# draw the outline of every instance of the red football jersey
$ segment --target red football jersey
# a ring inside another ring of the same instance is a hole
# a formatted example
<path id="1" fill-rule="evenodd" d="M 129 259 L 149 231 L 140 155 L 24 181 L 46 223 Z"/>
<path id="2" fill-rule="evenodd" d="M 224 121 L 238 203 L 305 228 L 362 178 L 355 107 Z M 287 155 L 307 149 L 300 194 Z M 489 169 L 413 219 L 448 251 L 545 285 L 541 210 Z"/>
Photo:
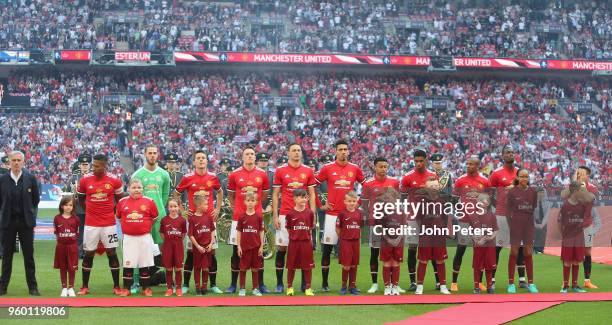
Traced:
<path id="1" fill-rule="evenodd" d="M 537 191 L 532 187 L 528 187 L 525 189 L 520 188 L 518 185 L 508 191 L 507 196 L 507 201 L 506 210 L 509 215 L 511 215 L 513 220 L 526 221 L 533 220 L 533 213 L 537 205 Z"/>
<path id="2" fill-rule="evenodd" d="M 158 216 L 158 211 L 155 202 L 151 199 L 146 197 L 142 197 L 138 199 L 134 199 L 130 197 L 125 197 L 120 200 L 117 206 L 117 217 L 121 222 L 121 229 L 124 234 L 136 236 L 150 233 L 154 221 Z"/>
<path id="3" fill-rule="evenodd" d="M 205 246 L 210 244 L 212 240 L 212 234 L 215 229 L 215 226 L 213 220 L 212 215 L 207 213 L 203 215 L 192 214 L 189 219 L 188 235 L 193 236 L 198 244 L 202 246 Z"/>
<path id="4" fill-rule="evenodd" d="M 457 195 L 462 196 L 470 192 L 482 192 L 489 187 L 489 180 L 480 174 L 472 175 L 464 174 L 456 180 L 453 190 L 453 194 Z"/>
<path id="5" fill-rule="evenodd" d="M 480 229 L 491 229 L 492 231 L 496 231 L 499 229 L 497 224 L 496 217 L 493 213 L 487 212 L 483 214 L 477 214 L 473 216 L 470 220 L 470 224 L 471 224 L 473 228 Z M 476 246 L 484 247 L 488 247 L 495 246 L 495 240 L 493 239 L 488 241 L 481 245 L 473 244 Z"/>
<path id="6" fill-rule="evenodd" d="M 390 189 L 394 190 L 399 192 L 400 188 L 400 184 L 398 179 L 393 177 L 386 177 L 382 180 L 378 180 L 378 179 L 374 177 L 367 180 L 363 185 L 361 200 L 368 203 L 368 209 L 367 214 L 370 225 L 374 225 L 377 219 L 373 217 L 374 208 L 374 204 L 378 201 L 378 197 L 386 191 Z"/>
<path id="7" fill-rule="evenodd" d="M 164 237 L 164 241 L 181 241 L 187 233 L 187 225 L 186 220 L 181 216 L 176 217 L 178 218 L 173 218 L 168 215 L 161 220 L 160 228 L 160 232 Z"/>
<path id="8" fill-rule="evenodd" d="M 246 193 L 251 192 L 256 192 L 258 201 L 256 205 L 256 213 L 263 213 L 262 204 L 264 198 L 263 195 L 263 191 L 269 190 L 270 186 L 268 176 L 266 172 L 256 167 L 249 171 L 243 166 L 230 173 L 228 177 L 228 191 L 234 193 L 235 193 L 233 216 L 233 220 L 237 221 L 240 216 L 246 212 L 246 207 L 244 201 Z"/>
<path id="9" fill-rule="evenodd" d="M 360 238 L 361 230 L 361 226 L 363 223 L 362 216 L 359 210 L 356 209 L 355 211 L 351 212 L 345 209 L 339 213 L 336 222 L 336 227 L 340 228 L 339 238 L 343 240 L 354 240 Z"/>
<path id="10" fill-rule="evenodd" d="M 484 192 L 489 186 L 489 180 L 483 176 L 479 174 L 473 175 L 464 174 L 456 180 L 453 190 L 453 194 L 460 196 L 462 202 L 464 203 L 471 202 L 475 207 L 478 202 L 476 197 L 468 197 L 466 194 L 473 192 Z M 464 216 L 459 220 L 462 222 L 469 222 L 471 217 L 473 217 L 477 210 L 473 208 L 474 213 L 469 214 L 464 211 Z"/>
<path id="11" fill-rule="evenodd" d="M 590 216 L 592 208 L 592 203 L 586 204 L 582 203 L 572 204 L 566 199 L 560 209 L 559 220 L 561 227 L 563 242 L 563 246 L 579 246 L 584 240 L 583 230 L 587 225 L 584 224 L 588 214 Z"/>
<path id="12" fill-rule="evenodd" d="M 311 229 L 313 228 L 314 216 L 313 212 L 307 207 L 302 211 L 298 211 L 294 209 L 289 212 L 286 217 L 286 228 L 289 234 L 290 241 L 296 241 L 311 240 Z"/>
<path id="13" fill-rule="evenodd" d="M 497 188 L 496 199 L 496 210 L 495 214 L 497 215 L 506 216 L 506 194 L 507 190 L 506 187 L 512 184 L 515 178 L 518 171 L 518 167 L 513 167 L 513 169 L 507 169 L 502 166 L 491 173 L 489 177 L 489 182 L 491 187 Z"/>
<path id="14" fill-rule="evenodd" d="M 254 213 L 253 215 L 249 215 L 245 212 L 241 217 L 240 215 L 237 225 L 237 231 L 241 232 L 240 244 L 243 251 L 244 250 L 259 248 L 261 245 L 260 232 L 263 231 L 263 219 L 262 215 L 258 213 Z"/>
<path id="15" fill-rule="evenodd" d="M 77 190 L 77 194 L 82 194 L 86 196 L 86 214 L 85 225 L 89 226 L 102 227 L 112 226 L 116 224 L 115 215 L 115 195 L 123 194 L 123 183 L 119 178 L 109 174 L 99 177 L 89 173 L 81 178 Z"/>
<path id="16" fill-rule="evenodd" d="M 194 204 L 194 195 L 199 194 L 208 195 L 208 212 L 212 214 L 214 207 L 214 191 L 219 191 L 221 187 L 219 179 L 214 173 L 207 172 L 203 175 L 200 175 L 194 172 L 183 176 L 179 184 L 177 185 L 175 190 L 180 193 L 187 190 L 188 202 L 188 207 L 190 212 L 195 212 L 196 208 Z"/>
<path id="17" fill-rule="evenodd" d="M 77 242 L 80 223 L 79 219 L 74 215 L 69 218 L 65 218 L 61 215 L 57 215 L 54 219 L 54 232 L 58 244 L 76 244 Z"/>
<path id="18" fill-rule="evenodd" d="M 316 186 L 313 169 L 309 167 L 302 165 L 296 168 L 288 164 L 285 164 L 276 169 L 274 177 L 274 187 L 280 187 L 281 191 L 280 215 L 285 215 L 294 208 L 293 191 L 297 189 L 303 189 L 307 191 L 309 187 L 313 187 Z"/>
<path id="19" fill-rule="evenodd" d="M 330 203 L 331 207 L 326 213 L 330 215 L 337 216 L 341 211 L 345 209 L 344 198 L 346 193 L 354 189 L 356 182 L 363 183 L 365 179 L 363 172 L 358 166 L 352 163 L 348 163 L 343 166 L 337 162 L 333 162 L 323 166 L 315 178 L 318 183 L 322 183 L 326 181 L 328 185 L 328 193 L 327 202 Z"/>
<path id="20" fill-rule="evenodd" d="M 417 188 L 421 188 L 426 186 L 426 182 L 432 179 L 436 180 L 439 178 L 436 173 L 432 171 L 427 169 L 422 173 L 414 169 L 403 176 L 401 180 L 401 191 L 404 193 L 408 193 L 409 189 Z"/>

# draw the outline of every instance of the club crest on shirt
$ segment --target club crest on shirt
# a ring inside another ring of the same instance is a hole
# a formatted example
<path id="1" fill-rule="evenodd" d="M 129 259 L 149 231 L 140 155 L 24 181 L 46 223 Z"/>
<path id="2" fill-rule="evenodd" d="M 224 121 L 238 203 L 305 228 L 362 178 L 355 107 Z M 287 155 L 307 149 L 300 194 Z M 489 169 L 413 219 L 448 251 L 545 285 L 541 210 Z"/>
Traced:
<path id="1" fill-rule="evenodd" d="M 255 179 L 256 183 L 261 183 L 262 181 L 261 177 L 256 177 Z"/>
<path id="2" fill-rule="evenodd" d="M 104 186 L 104 188 L 108 190 L 112 188 L 112 185 L 108 183 L 105 183 Z"/>
<path id="3" fill-rule="evenodd" d="M 354 173 L 353 175 L 353 172 L 349 171 L 348 173 L 348 177 L 353 177 Z"/>
<path id="4" fill-rule="evenodd" d="M 141 205 L 140 206 L 141 211 L 146 211 L 147 207 L 147 206 L 143 204 Z"/>
<path id="5" fill-rule="evenodd" d="M 300 176 L 301 179 L 306 179 L 306 174 L 305 173 L 301 173 Z"/>
<path id="6" fill-rule="evenodd" d="M 208 180 L 206 183 L 207 187 L 212 187 L 212 181 Z"/>

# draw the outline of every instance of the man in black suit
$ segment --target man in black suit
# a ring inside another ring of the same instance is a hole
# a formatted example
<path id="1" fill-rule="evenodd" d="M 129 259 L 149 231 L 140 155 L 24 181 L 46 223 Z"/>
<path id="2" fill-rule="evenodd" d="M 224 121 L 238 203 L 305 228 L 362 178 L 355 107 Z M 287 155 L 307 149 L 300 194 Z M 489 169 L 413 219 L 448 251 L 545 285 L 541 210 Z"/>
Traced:
<path id="1" fill-rule="evenodd" d="M 4 252 L 4 257 L 2 261 L 2 270 L 0 278 L 0 296 L 6 294 L 12 271 L 12 264 L 15 247 L 16 236 L 18 235 L 22 248 L 24 260 L 26 279 L 30 295 L 39 296 L 35 274 L 34 250 L 33 246 L 34 238 L 34 230 L 40 197 L 39 185 L 35 176 L 23 169 L 25 156 L 22 152 L 14 151 L 9 154 L 10 171 L 0 177 L 0 229 L 2 233 Z"/>

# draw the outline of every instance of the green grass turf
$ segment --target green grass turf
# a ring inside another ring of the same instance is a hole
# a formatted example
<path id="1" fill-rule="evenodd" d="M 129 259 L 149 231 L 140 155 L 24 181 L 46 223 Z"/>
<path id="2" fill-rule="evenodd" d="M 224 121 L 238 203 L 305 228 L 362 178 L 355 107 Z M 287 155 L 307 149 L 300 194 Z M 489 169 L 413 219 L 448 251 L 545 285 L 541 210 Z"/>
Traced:
<path id="1" fill-rule="evenodd" d="M 571 303 L 564 303 L 514 321 L 510 324 L 522 325 L 535 324 L 603 324 L 609 322 L 610 308 L 612 308 L 612 302 L 573 302 Z"/>
<path id="2" fill-rule="evenodd" d="M 58 210 L 56 209 L 39 209 L 38 214 L 38 219 L 44 221 L 52 221 L 54 217 L 54 216 L 58 214 Z"/>
<path id="3" fill-rule="evenodd" d="M 135 324 L 167 320 L 179 323 L 193 322 L 234 324 L 241 323 L 246 319 L 255 324 L 278 320 L 291 324 L 296 323 L 329 323 L 346 324 L 350 323 L 369 324 L 377 324 L 404 319 L 448 306 L 448 305 L 430 305 L 349 306 L 259 307 L 227 307 L 151 309 L 157 312 L 144 312 L 140 308 L 112 308 L 113 314 L 117 313 L 128 318 Z M 567 303 L 521 319 L 516 323 L 535 324 L 577 320 L 585 324 L 597 324 L 605 322 L 605 313 L 600 312 L 612 306 L 611 302 L 594 302 L 592 303 Z M 39 288 L 44 297 L 59 297 L 60 288 L 58 271 L 52 268 L 54 247 L 54 241 L 35 241 L 35 251 Z M 561 264 L 558 257 L 541 255 L 536 255 L 534 259 L 535 271 L 535 281 L 541 292 L 558 292 L 561 284 Z M 90 282 L 91 297 L 112 297 L 112 284 L 106 256 L 96 256 Z M 16 254 L 14 262 L 14 271 L 7 297 L 27 297 L 21 254 Z M 230 282 L 229 262 L 231 253 L 230 246 L 222 244 L 217 253 L 219 263 L 218 284 L 223 290 Z M 593 264 L 593 280 L 600 288 L 594 292 L 612 291 L 612 282 L 608 281 L 612 266 Z M 72 308 L 70 312 L 70 321 L 90 321 L 99 319 L 101 314 L 107 314 L 109 309 L 99 308 Z M 472 290 L 471 248 L 464 255 L 463 267 L 459 280 L 460 293 L 467 294 Z M 369 271 L 369 249 L 362 245 L 361 258 L 361 266 L 358 272 L 358 287 L 364 292 L 368 289 L 371 283 Z M 340 270 L 337 260 L 333 260 L 330 273 L 330 284 L 333 291 L 326 294 L 317 291 L 316 295 L 338 295 Z M 503 250 L 501 257 L 501 268 L 497 276 L 498 292 L 504 292 L 507 279 L 507 250 Z M 265 281 L 270 289 L 276 284 L 273 260 L 269 260 L 264 263 L 266 268 Z M 425 285 L 425 294 L 438 294 L 433 288 L 434 284 L 432 269 L 429 265 Z M 321 282 L 320 268 L 318 266 L 313 273 L 313 288 L 319 289 Z M 452 274 L 451 267 L 454 248 L 448 248 L 449 259 L 446 266 L 449 283 Z M 400 285 L 406 288 L 408 284 L 408 275 L 405 262 L 401 268 L 402 273 Z M 40 219 L 51 218 L 56 211 L 50 209 L 40 213 Z M 153 290 L 156 296 L 162 296 L 165 288 L 161 286 Z M 77 288 L 81 286 L 81 274 L 79 269 L 75 283 Z M 316 264 L 321 261 L 318 250 L 315 257 Z M 247 289 L 250 285 L 250 274 L 247 278 Z M 299 276 L 296 277 L 295 285 L 299 285 Z M 215 299 L 213 295 L 201 299 Z M 382 272 L 379 276 L 379 282 L 382 283 Z"/>

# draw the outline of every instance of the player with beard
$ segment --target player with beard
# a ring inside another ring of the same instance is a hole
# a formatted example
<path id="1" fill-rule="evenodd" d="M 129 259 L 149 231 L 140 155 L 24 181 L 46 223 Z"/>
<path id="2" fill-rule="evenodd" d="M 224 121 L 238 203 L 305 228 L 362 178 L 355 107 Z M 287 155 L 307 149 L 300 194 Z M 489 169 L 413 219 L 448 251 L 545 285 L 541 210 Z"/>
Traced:
<path id="1" fill-rule="evenodd" d="M 108 158 L 103 153 L 93 156 L 92 173 L 84 176 L 80 179 L 77 191 L 81 205 L 85 207 L 86 214 L 83 243 L 85 254 L 82 264 L 83 287 L 79 290 L 78 295 L 89 295 L 89 279 L 95 253 L 99 242 L 102 242 L 106 252 L 114 286 L 114 295 L 121 295 L 119 284 L 119 262 L 116 251 L 119 240 L 116 227 L 115 210 L 116 203 L 126 195 L 123 190 L 123 182 L 117 177 L 107 173 Z"/>
<path id="2" fill-rule="evenodd" d="M 503 166 L 493 171 L 489 177 L 489 181 L 491 188 L 495 188 L 494 194 L 495 206 L 495 212 L 499 231 L 497 235 L 496 254 L 496 265 L 499 265 L 499 255 L 503 247 L 510 247 L 510 232 L 506 209 L 506 197 L 507 191 L 514 187 L 513 182 L 517 175 L 518 169 L 515 165 L 515 153 L 512 145 L 505 145 L 502 150 L 502 154 Z M 525 288 L 529 287 L 525 281 L 525 275 L 523 250 L 521 246 L 519 250 L 517 258 L 517 265 L 519 276 L 519 288 Z M 495 287 L 495 278 L 496 270 L 493 271 L 493 287 Z"/>
<path id="3" fill-rule="evenodd" d="M 335 143 L 336 153 L 336 161 L 323 166 L 315 178 L 318 184 L 327 182 L 328 188 L 328 196 L 326 204 L 321 208 L 326 212 L 324 224 L 322 262 L 322 292 L 330 292 L 328 281 L 330 260 L 333 248 L 338 242 L 338 236 L 336 232 L 336 221 L 339 213 L 345 209 L 344 198 L 347 192 L 354 190 L 356 182 L 363 183 L 365 180 L 362 170 L 356 165 L 348 161 L 349 155 L 349 144 L 344 140 L 340 140 Z"/>
<path id="4" fill-rule="evenodd" d="M 277 284 L 275 293 L 284 293 L 283 276 L 283 272 L 285 265 L 285 257 L 289 240 L 289 234 L 286 228 L 286 215 L 293 209 L 295 204 L 293 196 L 293 191 L 300 189 L 307 191 L 310 210 L 316 212 L 315 195 L 316 182 L 314 178 L 314 170 L 311 168 L 302 164 L 302 149 L 300 145 L 296 143 L 291 143 L 288 148 L 288 154 L 289 160 L 287 164 L 278 166 L 274 174 L 272 200 L 272 204 L 273 220 L 276 231 L 275 239 L 277 248 L 276 257 L 276 268 Z M 279 204 L 279 193 L 280 195 L 280 207 Z"/>

